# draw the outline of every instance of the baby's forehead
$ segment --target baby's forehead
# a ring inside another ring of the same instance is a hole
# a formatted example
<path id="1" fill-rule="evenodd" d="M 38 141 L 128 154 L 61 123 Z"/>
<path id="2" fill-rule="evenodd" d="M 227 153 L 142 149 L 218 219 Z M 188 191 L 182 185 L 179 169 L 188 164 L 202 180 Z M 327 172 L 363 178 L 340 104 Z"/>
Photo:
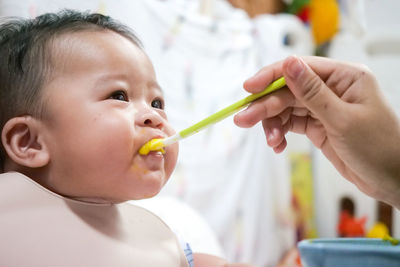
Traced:
<path id="1" fill-rule="evenodd" d="M 106 38 L 110 36 L 118 36 L 126 40 L 129 40 L 133 47 L 137 47 L 135 43 L 122 35 L 113 31 L 106 29 L 87 29 L 73 32 L 67 32 L 54 36 L 47 44 L 46 52 L 50 61 L 52 72 L 61 72 L 69 67 L 74 67 L 75 61 L 85 58 L 93 58 L 91 59 L 101 58 L 103 54 L 103 49 L 108 41 Z"/>
<path id="2" fill-rule="evenodd" d="M 78 51 L 77 48 L 80 46 L 90 46 L 93 40 L 87 37 L 93 34 L 93 33 L 97 35 L 107 34 L 103 31 L 95 31 L 83 30 L 85 31 L 73 32 L 67 32 L 60 34 L 56 35 L 48 42 L 47 47 L 47 52 L 51 57 L 51 59 L 55 61 L 62 60 L 69 57 L 71 54 Z"/>
<path id="3" fill-rule="evenodd" d="M 150 60 L 142 48 L 128 38 L 118 33 L 108 30 L 98 30 L 94 31 L 84 31 L 68 33 L 63 34 L 53 39 L 47 50 L 50 55 L 51 64 L 53 78 L 56 76 L 74 74 L 82 75 L 82 73 L 88 73 L 98 75 L 101 73 L 105 74 L 122 75 L 128 76 L 132 80 L 136 79 L 144 80 L 150 83 L 156 82 L 154 69 Z M 150 87 L 160 88 L 157 84 Z"/>

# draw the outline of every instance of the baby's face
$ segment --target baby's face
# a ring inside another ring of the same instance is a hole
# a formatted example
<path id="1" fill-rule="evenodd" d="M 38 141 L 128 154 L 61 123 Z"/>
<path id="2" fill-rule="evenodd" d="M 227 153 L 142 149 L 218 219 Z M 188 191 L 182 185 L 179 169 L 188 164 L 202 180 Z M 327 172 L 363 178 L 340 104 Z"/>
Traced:
<path id="1" fill-rule="evenodd" d="M 138 152 L 141 146 L 151 139 L 169 136 L 175 133 L 168 122 L 164 110 L 163 94 L 157 82 L 152 64 L 144 52 L 127 39 L 114 32 L 106 32 L 81 32 L 70 34 L 56 41 L 53 56 L 55 63 L 55 71 L 49 83 L 44 87 L 43 92 L 47 114 L 43 120 L 44 130 L 44 137 L 50 153 L 50 160 L 46 178 L 41 182 L 52 190 L 67 197 L 118 202 L 133 199 L 147 198 L 156 195 L 168 179 L 176 164 L 178 145 L 167 146 L 165 154 L 154 152 L 142 156 Z"/>

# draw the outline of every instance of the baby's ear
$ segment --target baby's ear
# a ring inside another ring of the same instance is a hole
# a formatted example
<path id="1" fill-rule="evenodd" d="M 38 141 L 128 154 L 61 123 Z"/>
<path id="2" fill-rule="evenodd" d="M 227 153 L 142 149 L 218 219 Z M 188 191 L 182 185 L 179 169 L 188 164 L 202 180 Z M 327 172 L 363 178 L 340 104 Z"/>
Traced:
<path id="1" fill-rule="evenodd" d="M 47 147 L 43 140 L 40 129 L 40 122 L 37 120 L 29 116 L 24 116 L 22 117 L 15 117 L 6 122 L 3 128 L 1 137 L 4 148 L 9 158 L 16 163 L 22 166 L 33 168 L 42 167 L 48 164 L 50 158 Z"/>

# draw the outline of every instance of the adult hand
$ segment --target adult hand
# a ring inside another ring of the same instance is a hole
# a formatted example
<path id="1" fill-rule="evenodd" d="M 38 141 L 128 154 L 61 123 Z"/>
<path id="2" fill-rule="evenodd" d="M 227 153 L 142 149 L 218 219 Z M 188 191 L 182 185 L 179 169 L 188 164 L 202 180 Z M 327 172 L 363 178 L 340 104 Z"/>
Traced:
<path id="1" fill-rule="evenodd" d="M 263 68 L 254 76 L 247 80 L 244 84 L 245 89 L 252 93 L 259 92 L 267 85 L 281 76 L 285 77 L 288 88 L 280 90 L 253 103 L 245 110 L 235 116 L 235 123 L 241 127 L 251 127 L 261 120 L 267 139 L 267 143 L 278 153 L 284 150 L 286 146 L 285 134 L 289 131 L 306 135 L 316 147 L 318 147 L 344 177 L 353 183 L 364 193 L 400 208 L 400 123 L 394 112 L 385 101 L 379 89 L 376 79 L 365 66 L 332 60 L 327 58 L 313 57 L 300 58 L 292 56 L 285 60 Z"/>

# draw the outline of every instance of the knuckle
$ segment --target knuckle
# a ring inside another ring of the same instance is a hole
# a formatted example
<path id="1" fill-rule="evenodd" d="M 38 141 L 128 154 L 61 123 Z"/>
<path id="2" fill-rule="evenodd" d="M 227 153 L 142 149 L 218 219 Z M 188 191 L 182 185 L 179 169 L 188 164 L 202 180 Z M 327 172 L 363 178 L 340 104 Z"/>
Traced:
<path id="1" fill-rule="evenodd" d="M 318 76 L 314 75 L 309 79 L 305 80 L 303 83 L 303 89 L 304 87 L 303 94 L 303 99 L 308 102 L 313 101 L 319 94 L 322 88 L 322 82 L 319 78 Z"/>
<path id="2" fill-rule="evenodd" d="M 374 77 L 374 76 L 371 70 L 367 65 L 359 63 L 355 64 L 356 67 L 358 72 L 357 73 L 359 78 L 370 79 Z"/>
<path id="3" fill-rule="evenodd" d="M 366 65 L 361 63 L 356 63 L 355 67 L 356 66 L 362 75 L 363 72 L 364 74 L 366 73 L 370 74 L 368 73 L 372 73 L 371 72 L 370 68 Z"/>

